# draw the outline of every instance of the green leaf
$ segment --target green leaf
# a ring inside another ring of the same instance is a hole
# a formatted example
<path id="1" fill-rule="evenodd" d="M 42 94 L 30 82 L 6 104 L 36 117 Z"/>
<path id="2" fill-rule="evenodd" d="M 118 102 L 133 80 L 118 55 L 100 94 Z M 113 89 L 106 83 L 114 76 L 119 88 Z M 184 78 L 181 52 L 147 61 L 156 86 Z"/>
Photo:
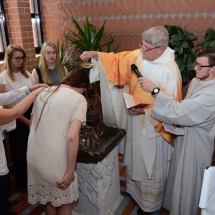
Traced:
<path id="1" fill-rule="evenodd" d="M 189 74 L 187 72 L 183 72 L 181 73 L 182 77 L 182 85 L 185 86 L 188 82 L 189 78 Z"/>
<path id="2" fill-rule="evenodd" d="M 178 41 L 180 40 L 175 39 L 171 39 L 170 42 L 173 46 L 180 46 L 182 44 Z"/>
<path id="3" fill-rule="evenodd" d="M 101 47 L 107 46 L 108 44 L 112 44 L 114 41 L 115 40 L 111 37 L 108 41 L 107 43 L 101 45 Z"/>
<path id="4" fill-rule="evenodd" d="M 187 43 L 189 47 L 189 48 L 191 51 L 194 47 L 194 43 L 189 41 L 187 41 Z"/>
<path id="5" fill-rule="evenodd" d="M 183 48 L 189 48 L 189 46 L 187 42 L 183 42 L 182 45 Z"/>
<path id="6" fill-rule="evenodd" d="M 107 48 L 107 52 L 110 52 L 110 49 L 111 43 L 108 42 Z"/>
<path id="7" fill-rule="evenodd" d="M 203 48 L 203 46 L 197 46 L 195 52 L 197 52 Z"/>
<path id="8" fill-rule="evenodd" d="M 209 46 L 212 41 L 213 40 L 209 39 L 205 41 L 204 46 L 204 47 Z"/>
<path id="9" fill-rule="evenodd" d="M 82 29 L 75 18 L 72 17 L 72 20 L 77 30 L 77 33 L 73 31 L 70 29 L 68 29 L 68 33 L 64 35 L 64 36 L 66 40 L 69 44 L 68 46 L 63 45 L 58 44 L 60 57 L 62 64 L 71 69 L 77 67 L 80 61 L 79 55 L 83 53 L 85 51 L 93 50 L 98 51 L 104 51 L 102 50 L 105 46 L 106 47 L 108 52 L 113 50 L 115 53 L 118 49 L 119 45 L 118 43 L 116 47 L 112 48 L 111 47 L 114 41 L 112 37 L 110 37 L 106 43 L 102 44 L 101 43 L 102 37 L 103 37 L 106 20 L 104 22 L 100 29 L 97 31 L 96 27 L 90 23 L 88 18 L 87 17 L 84 23 L 84 28 Z"/>
<path id="10" fill-rule="evenodd" d="M 189 40 L 193 41 L 197 39 L 197 36 L 190 35 L 192 36 L 188 36 Z"/>
<path id="11" fill-rule="evenodd" d="M 78 30 L 80 35 L 86 40 L 86 36 L 84 32 L 76 20 L 76 19 L 72 17 L 72 20 Z"/>
<path id="12" fill-rule="evenodd" d="M 212 39 L 208 37 L 209 38 L 207 38 L 203 40 L 198 42 L 197 45 L 195 52 L 197 52 L 203 48 L 207 46 L 214 46 L 214 42 L 215 40 Z"/>
<path id="13" fill-rule="evenodd" d="M 181 45 L 178 49 L 178 53 L 179 55 L 183 55 L 183 47 Z"/>
<path id="14" fill-rule="evenodd" d="M 215 32 L 212 28 L 208 28 L 210 29 L 207 29 L 206 33 L 210 38 L 215 40 Z"/>
<path id="15" fill-rule="evenodd" d="M 210 46 L 215 46 L 215 40 L 213 40 L 212 42 L 211 40 Z"/>
<path id="16" fill-rule="evenodd" d="M 174 49 L 175 53 L 178 53 L 178 47 L 175 47 Z"/>
<path id="17" fill-rule="evenodd" d="M 172 34 L 171 39 L 178 40 L 182 40 L 182 37 L 178 35 L 173 35 Z"/>
<path id="18" fill-rule="evenodd" d="M 165 27 L 167 30 L 169 34 L 174 35 L 172 34 L 177 34 L 178 32 L 176 26 L 165 25 Z"/>
<path id="19" fill-rule="evenodd" d="M 191 64 L 187 64 L 187 70 L 193 70 L 194 68 L 194 63 L 189 63 Z"/>
<path id="20" fill-rule="evenodd" d="M 188 41 L 189 40 L 188 35 L 186 32 L 182 37 L 183 42 L 184 41 Z"/>
<path id="21" fill-rule="evenodd" d="M 203 39 L 205 40 L 198 41 L 197 46 L 201 46 L 205 44 L 206 41 L 208 41 L 208 39 Z"/>
<path id="22" fill-rule="evenodd" d="M 120 45 L 120 43 L 118 43 L 115 48 L 112 49 L 111 48 L 109 52 L 113 52 L 116 53 Z"/>
<path id="23" fill-rule="evenodd" d="M 97 47 L 101 40 L 103 36 L 105 23 L 106 23 L 106 20 L 105 20 L 102 26 L 99 30 L 95 37 L 95 42 L 94 43 L 95 47 Z"/>
<path id="24" fill-rule="evenodd" d="M 85 37 L 85 41 L 84 41 L 87 47 L 87 50 L 90 51 L 91 49 L 91 29 L 88 18 L 86 18 L 86 22 L 84 24 L 84 29 Z"/>
<path id="25" fill-rule="evenodd" d="M 186 67 L 183 60 L 184 59 L 178 58 L 177 57 L 176 62 L 181 72 L 182 71 L 186 68 L 184 67 Z"/>

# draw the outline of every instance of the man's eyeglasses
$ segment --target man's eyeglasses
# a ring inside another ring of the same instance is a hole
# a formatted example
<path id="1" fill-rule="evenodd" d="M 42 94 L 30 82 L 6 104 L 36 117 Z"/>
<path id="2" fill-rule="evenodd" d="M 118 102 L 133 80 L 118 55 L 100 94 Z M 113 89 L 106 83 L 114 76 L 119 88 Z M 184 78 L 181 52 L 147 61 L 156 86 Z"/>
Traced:
<path id="1" fill-rule="evenodd" d="M 201 70 L 201 68 L 206 67 L 213 67 L 215 65 L 201 65 L 195 61 L 194 63 L 194 67 L 197 66 L 198 70 Z"/>
<path id="2" fill-rule="evenodd" d="M 24 56 L 20 57 L 10 57 L 16 60 L 16 62 L 25 61 L 26 59 L 26 57 Z"/>
<path id="3" fill-rule="evenodd" d="M 142 41 L 141 40 L 139 44 L 140 48 L 144 47 L 144 52 L 145 52 L 158 48 L 163 47 L 161 46 L 157 46 L 153 48 L 149 49 L 145 49 L 147 48 L 144 46 Z"/>

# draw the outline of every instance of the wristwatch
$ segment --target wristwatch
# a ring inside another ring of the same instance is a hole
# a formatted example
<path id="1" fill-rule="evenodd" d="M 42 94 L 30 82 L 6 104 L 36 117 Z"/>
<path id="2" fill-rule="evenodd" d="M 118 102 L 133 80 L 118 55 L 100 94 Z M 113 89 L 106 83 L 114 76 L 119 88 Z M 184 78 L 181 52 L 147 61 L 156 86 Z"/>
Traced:
<path id="1" fill-rule="evenodd" d="M 159 87 L 155 87 L 152 91 L 151 94 L 154 95 L 159 93 L 160 89 Z"/>

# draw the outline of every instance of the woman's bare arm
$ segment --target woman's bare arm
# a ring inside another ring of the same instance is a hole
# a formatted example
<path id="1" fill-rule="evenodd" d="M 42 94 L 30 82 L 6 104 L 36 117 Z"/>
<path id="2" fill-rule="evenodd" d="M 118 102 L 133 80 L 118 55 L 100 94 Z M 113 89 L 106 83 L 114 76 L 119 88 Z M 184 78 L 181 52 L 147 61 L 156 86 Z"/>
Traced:
<path id="1" fill-rule="evenodd" d="M 79 144 L 79 133 L 82 123 L 80 120 L 76 119 L 74 119 L 71 123 L 69 131 L 67 137 L 67 168 L 63 178 L 61 181 L 57 182 L 57 186 L 61 189 L 66 189 L 71 183 L 74 179 L 75 168 Z"/>
<path id="2" fill-rule="evenodd" d="M 33 79 L 34 77 L 34 84 L 38 84 L 39 83 L 39 79 L 36 69 L 33 69 L 32 74 Z"/>
<path id="3" fill-rule="evenodd" d="M 68 70 L 64 65 L 65 74 L 67 75 L 68 74 Z"/>
<path id="4" fill-rule="evenodd" d="M 80 55 L 80 59 L 83 61 L 87 61 L 92 58 L 93 58 L 98 61 L 98 56 L 99 54 L 98 53 L 100 52 L 96 51 L 85 51 Z"/>
<path id="5" fill-rule="evenodd" d="M 0 84 L 0 93 L 6 93 L 6 89 L 4 84 Z M 3 108 L 9 109 L 12 108 L 12 105 L 8 104 L 10 105 L 3 105 Z"/>
<path id="6" fill-rule="evenodd" d="M 19 103 L 11 109 L 0 109 L 0 125 L 2 125 L 10 122 L 17 118 L 21 115 L 28 109 L 35 99 L 38 94 L 45 88 L 43 87 L 41 87 L 31 93 Z"/>

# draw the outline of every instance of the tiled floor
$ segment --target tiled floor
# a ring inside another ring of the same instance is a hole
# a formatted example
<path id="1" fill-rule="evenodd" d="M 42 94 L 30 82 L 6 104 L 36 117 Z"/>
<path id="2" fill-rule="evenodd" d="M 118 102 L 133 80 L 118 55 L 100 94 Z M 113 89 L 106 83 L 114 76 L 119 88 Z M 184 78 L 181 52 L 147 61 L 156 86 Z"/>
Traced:
<path id="1" fill-rule="evenodd" d="M 134 201 L 130 195 L 125 192 L 126 186 L 125 178 L 126 176 L 126 170 L 124 166 L 123 165 L 119 165 L 120 182 L 121 194 L 122 195 L 126 196 L 125 197 L 126 204 L 122 207 L 123 203 L 123 201 L 118 210 L 122 209 L 121 213 L 117 213 L 114 215 L 134 215 L 138 214 L 136 212 L 138 208 L 138 206 L 135 201 Z M 152 214 L 153 215 L 169 215 L 169 211 L 165 210 L 167 209 L 163 209 L 160 211 L 158 211 Z"/>
<path id="2" fill-rule="evenodd" d="M 11 169 L 11 183 L 10 196 L 10 200 L 19 199 L 21 202 L 21 204 L 15 208 L 14 208 L 10 210 L 15 211 L 22 215 L 45 215 L 45 211 L 44 213 L 45 208 L 44 206 L 37 203 L 33 205 L 30 205 L 27 201 L 27 193 L 26 189 L 24 189 L 20 190 L 16 185 L 12 169 L 10 154 L 10 152 L 7 143 L 6 151 L 8 162 Z M 126 193 L 126 184 L 125 180 L 126 172 L 125 168 L 123 165 L 119 165 L 120 182 L 121 194 L 124 198 L 122 202 L 116 212 L 115 215 L 137 215 L 136 210 L 137 212 L 138 206 L 136 203 L 129 194 Z M 155 213 L 152 214 L 154 215 L 169 215 L 168 211 L 164 209 L 162 209 L 162 210 Z M 119 160 L 121 160 L 120 158 L 119 156 Z"/>
<path id="3" fill-rule="evenodd" d="M 10 200 L 19 199 L 22 203 L 17 207 L 11 210 L 18 212 L 22 215 L 44 215 L 44 206 L 37 203 L 34 205 L 30 205 L 27 201 L 27 192 L 25 189 L 21 190 L 20 191 L 16 185 L 15 180 L 13 174 L 11 174 L 11 185 L 10 196 Z M 138 214 L 136 212 L 138 208 L 138 206 L 131 196 L 125 192 L 126 183 L 125 182 L 125 174 L 126 176 L 125 167 L 121 165 L 119 166 L 120 176 L 121 195 L 124 196 L 124 199 L 119 207 L 116 212 L 115 215 L 134 215 Z M 153 215 L 167 215 L 170 213 L 166 210 L 162 208 L 161 212 L 154 213 Z"/>
<path id="4" fill-rule="evenodd" d="M 18 212 L 23 215 L 45 215 L 44 210 L 45 210 L 44 206 L 38 203 L 34 205 L 30 205 L 27 201 L 27 192 L 25 189 L 21 190 L 19 190 L 15 182 L 14 177 L 15 176 L 11 175 L 11 185 L 10 196 L 10 200 L 19 199 L 22 203 L 17 207 L 11 210 Z M 119 167 L 120 175 L 120 177 L 121 195 L 124 196 L 124 199 L 119 207 L 116 212 L 115 215 L 137 215 L 136 210 L 137 212 L 138 207 L 136 203 L 129 194 L 128 195 L 125 191 L 126 182 L 125 184 L 125 169 L 121 164 Z M 161 212 L 153 213 L 153 215 L 167 215 L 170 213 L 166 210 L 162 208 Z"/>

